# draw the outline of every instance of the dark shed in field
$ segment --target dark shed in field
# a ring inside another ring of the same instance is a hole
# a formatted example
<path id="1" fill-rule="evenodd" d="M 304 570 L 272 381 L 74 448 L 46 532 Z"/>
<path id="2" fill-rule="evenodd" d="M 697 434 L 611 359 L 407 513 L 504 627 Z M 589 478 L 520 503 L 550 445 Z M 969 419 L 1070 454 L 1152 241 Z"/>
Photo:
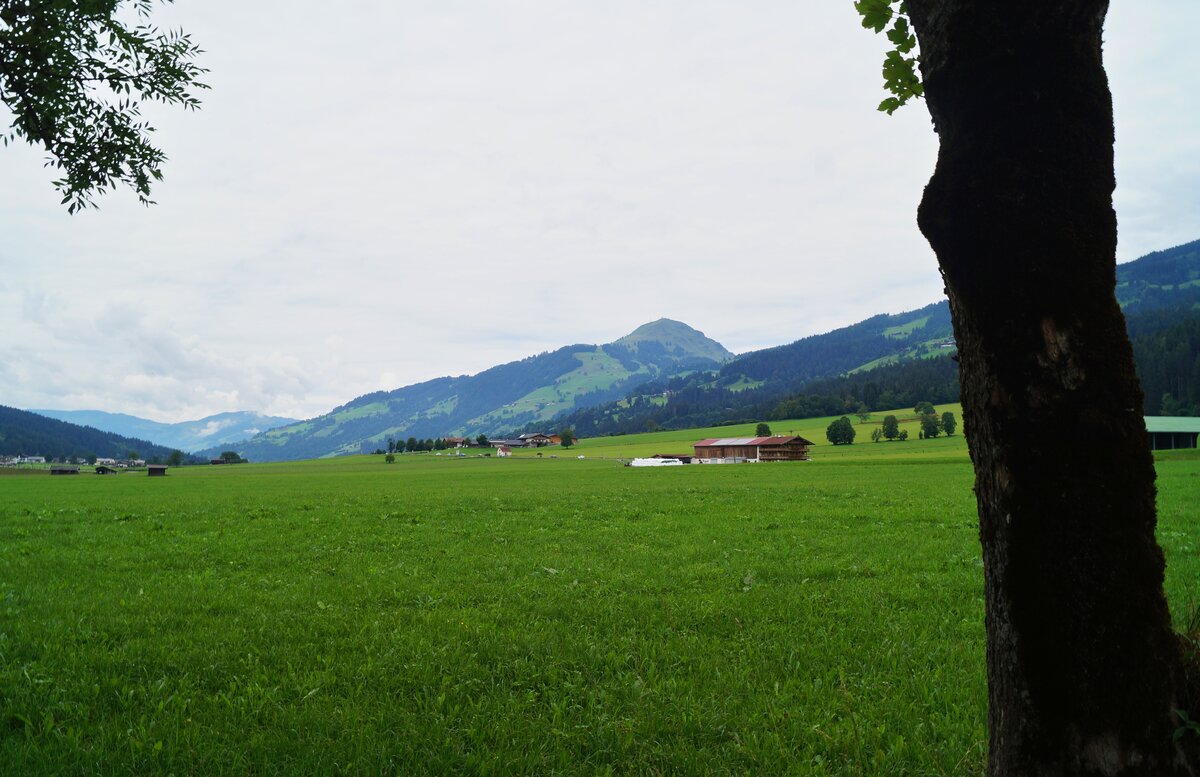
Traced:
<path id="1" fill-rule="evenodd" d="M 148 476 L 165 476 L 168 468 L 167 465 L 151 464 L 147 466 Z"/>
<path id="2" fill-rule="evenodd" d="M 96 474 L 102 475 L 113 474 L 117 474 L 117 470 L 111 467 L 104 465 L 97 465 L 95 469 Z"/>
<path id="3" fill-rule="evenodd" d="M 78 475 L 80 471 L 78 466 L 55 465 L 50 468 L 50 475 Z"/>

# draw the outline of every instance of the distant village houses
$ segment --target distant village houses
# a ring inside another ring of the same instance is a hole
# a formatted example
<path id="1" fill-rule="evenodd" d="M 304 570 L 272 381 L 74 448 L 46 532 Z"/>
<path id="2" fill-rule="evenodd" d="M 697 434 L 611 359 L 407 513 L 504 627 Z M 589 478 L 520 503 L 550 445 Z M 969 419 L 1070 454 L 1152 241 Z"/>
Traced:
<path id="1" fill-rule="evenodd" d="M 520 435 L 517 439 L 492 439 L 489 444 L 497 447 L 502 446 L 510 448 L 538 448 L 561 444 L 561 436 L 556 434 L 552 435 L 541 433 L 529 433 Z"/>

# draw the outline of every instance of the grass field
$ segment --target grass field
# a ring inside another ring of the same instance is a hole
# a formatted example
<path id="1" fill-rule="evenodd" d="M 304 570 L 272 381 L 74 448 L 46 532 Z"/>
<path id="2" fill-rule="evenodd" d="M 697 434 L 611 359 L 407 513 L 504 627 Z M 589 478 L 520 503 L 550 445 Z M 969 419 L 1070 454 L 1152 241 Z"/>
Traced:
<path id="1" fill-rule="evenodd" d="M 588 440 L 559 458 L 461 459 L 427 456 L 355 457 L 311 462 L 172 469 L 168 477 L 8 477 L 0 489 L 0 773 L 783 774 L 970 774 L 983 769 L 985 716 L 981 571 L 969 465 L 961 438 L 873 444 L 861 441 L 850 447 L 819 446 L 808 463 L 629 469 L 615 457 L 685 451 L 698 432 Z M 1160 536 L 1168 556 L 1168 593 L 1180 621 L 1197 600 L 1196 530 L 1191 518 L 1200 493 L 1200 458 L 1192 451 L 1160 456 Z M 822 442 L 825 420 L 796 422 L 792 430 Z M 753 432 L 724 426 L 713 437 Z"/>

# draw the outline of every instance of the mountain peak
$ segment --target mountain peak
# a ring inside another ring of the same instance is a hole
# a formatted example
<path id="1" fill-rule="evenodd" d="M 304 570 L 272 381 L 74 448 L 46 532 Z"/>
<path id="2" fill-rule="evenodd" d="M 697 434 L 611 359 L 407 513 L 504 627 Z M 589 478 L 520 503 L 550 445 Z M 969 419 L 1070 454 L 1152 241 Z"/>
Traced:
<path id="1" fill-rule="evenodd" d="M 707 337 L 701 332 L 682 322 L 664 317 L 652 322 L 645 323 L 612 344 L 636 349 L 644 342 L 656 342 L 668 347 L 676 347 L 682 349 L 692 356 L 723 362 L 732 358 L 733 354 L 718 342 Z"/>

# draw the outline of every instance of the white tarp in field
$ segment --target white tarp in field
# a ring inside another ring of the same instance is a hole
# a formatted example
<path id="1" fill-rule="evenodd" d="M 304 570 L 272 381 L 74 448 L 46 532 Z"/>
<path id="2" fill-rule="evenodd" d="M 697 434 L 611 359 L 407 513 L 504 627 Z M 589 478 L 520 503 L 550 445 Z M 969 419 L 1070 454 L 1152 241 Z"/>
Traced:
<path id="1" fill-rule="evenodd" d="M 682 466 L 683 464 L 680 460 L 676 459 L 637 458 L 631 460 L 629 465 L 633 467 L 649 467 L 672 466 Z"/>

